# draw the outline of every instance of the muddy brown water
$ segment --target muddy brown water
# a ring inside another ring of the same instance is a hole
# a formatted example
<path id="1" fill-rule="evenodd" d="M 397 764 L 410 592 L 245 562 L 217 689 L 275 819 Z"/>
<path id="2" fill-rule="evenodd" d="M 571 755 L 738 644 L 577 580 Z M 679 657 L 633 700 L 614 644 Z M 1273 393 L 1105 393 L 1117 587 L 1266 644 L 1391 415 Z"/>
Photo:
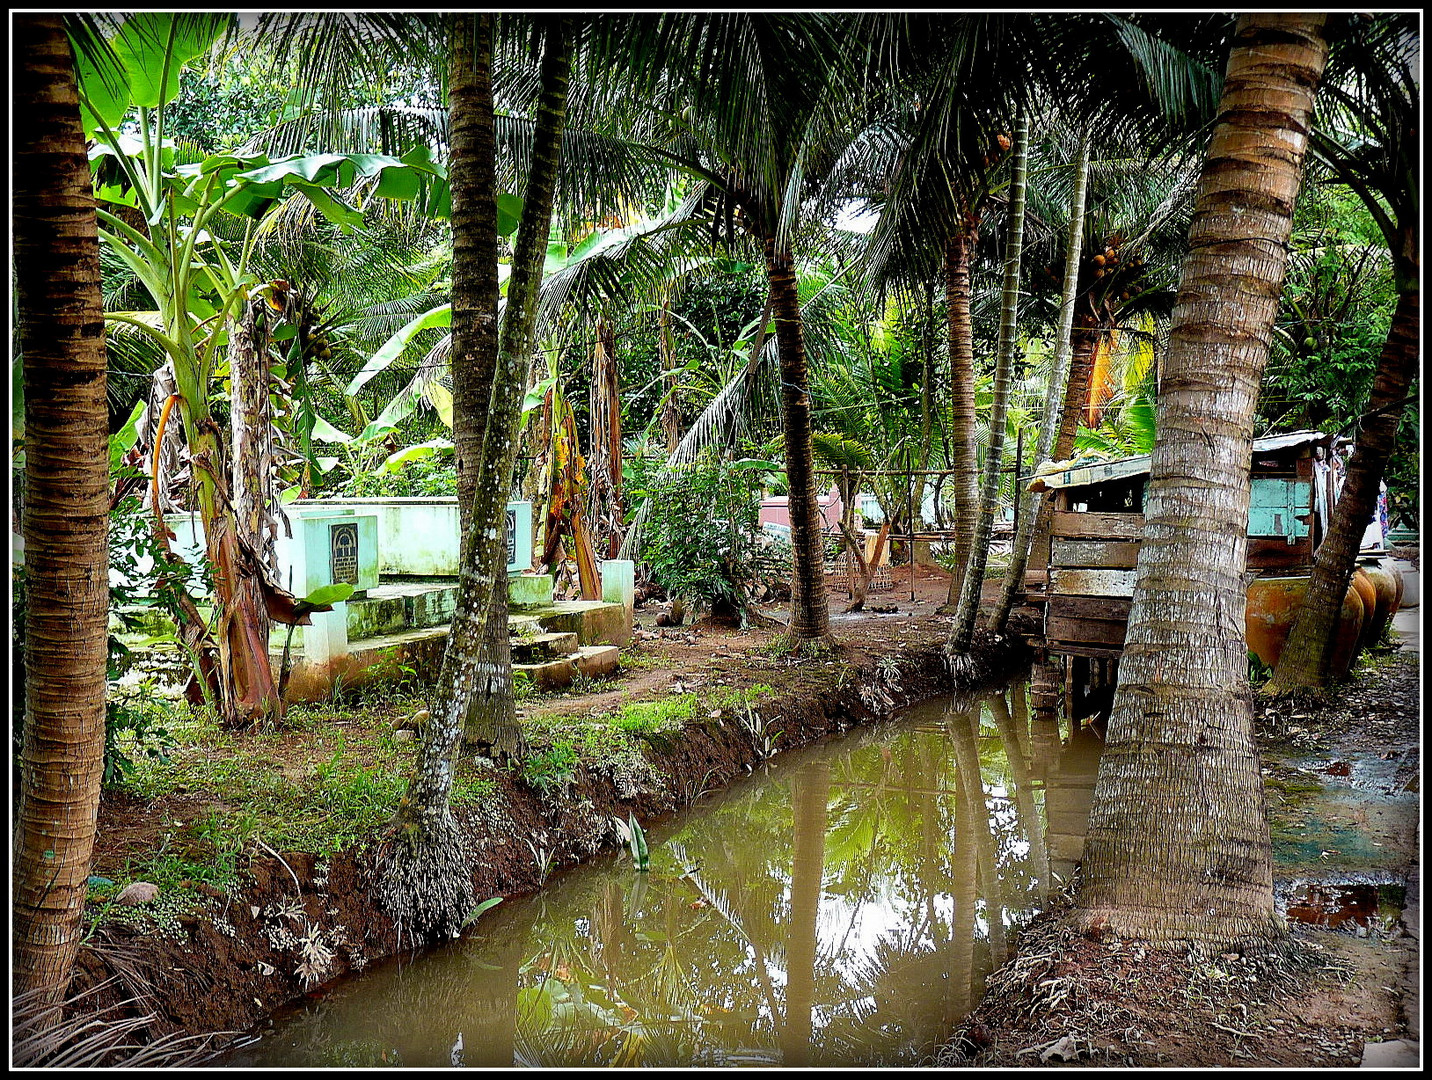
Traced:
<path id="1" fill-rule="evenodd" d="M 978 701 L 935 700 L 903 711 L 890 721 L 781 756 L 744 780 L 649 828 L 650 871 L 640 873 L 626 854 L 604 856 L 552 877 L 538 894 L 504 902 L 484 913 L 461 939 L 336 982 L 272 1018 L 214 1065 L 233 1067 L 895 1066 L 922 1064 L 980 999 L 987 975 L 1006 959 L 1015 933 L 1068 878 L 1081 854 L 1101 743 L 1089 728 L 1030 717 L 1022 682 Z M 1286 889 L 1280 901 L 1290 917 L 1333 923 L 1388 911 L 1387 892 L 1344 896 L 1323 890 Z"/>

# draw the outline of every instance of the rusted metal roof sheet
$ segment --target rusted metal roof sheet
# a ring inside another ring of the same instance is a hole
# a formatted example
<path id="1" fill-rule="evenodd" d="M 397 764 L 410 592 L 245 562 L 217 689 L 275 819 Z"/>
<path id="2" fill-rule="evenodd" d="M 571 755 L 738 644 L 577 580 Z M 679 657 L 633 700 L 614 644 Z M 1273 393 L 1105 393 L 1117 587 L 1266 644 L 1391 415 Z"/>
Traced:
<path id="1" fill-rule="evenodd" d="M 1091 459 L 1081 463 L 1077 461 L 1062 470 L 1025 477 L 1021 480 L 1033 491 L 1088 486 L 1147 474 L 1150 470 L 1151 456 L 1146 454 L 1115 460 L 1103 460 Z M 1315 431 L 1297 431 L 1256 439 L 1253 445 L 1253 454 L 1263 454 L 1296 448 L 1306 445 L 1328 444 L 1335 438 L 1332 434 Z"/>

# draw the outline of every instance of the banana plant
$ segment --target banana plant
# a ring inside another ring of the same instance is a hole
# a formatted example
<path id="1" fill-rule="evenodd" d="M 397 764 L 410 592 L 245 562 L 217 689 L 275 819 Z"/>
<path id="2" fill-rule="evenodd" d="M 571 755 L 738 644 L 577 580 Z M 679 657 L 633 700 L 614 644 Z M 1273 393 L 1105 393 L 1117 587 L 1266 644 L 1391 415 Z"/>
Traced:
<path id="1" fill-rule="evenodd" d="M 214 569 L 214 630 L 203 623 L 194 607 L 179 633 L 195 654 L 209 656 L 207 696 L 218 704 L 221 720 L 232 727 L 279 714 L 278 689 L 268 656 L 264 617 L 294 619 L 296 600 L 268 580 L 258 555 L 243 538 L 227 493 L 231 487 L 224 439 L 211 410 L 211 389 L 231 327 L 250 303 L 283 310 L 286 282 L 259 283 L 248 268 L 258 224 L 289 197 L 303 197 L 343 231 L 360 228 L 363 214 L 339 194 L 363 177 L 372 180 L 376 197 L 418 200 L 428 213 L 443 217 L 451 204 L 445 174 L 420 147 L 401 158 L 383 155 L 297 155 L 271 162 L 266 156 L 212 155 L 197 163 L 177 165 L 171 141 L 165 138 L 166 105 L 177 95 L 180 68 L 204 54 L 237 23 L 233 14 L 145 13 L 127 15 L 112 38 L 112 53 L 79 64 L 79 93 L 84 123 L 92 140 L 100 241 L 128 266 L 152 297 L 159 319 L 151 321 L 126 312 L 106 316 L 154 339 L 173 363 L 176 389 L 164 411 L 177 407 L 190 457 L 193 492 L 204 525 L 208 558 Z M 243 239 L 231 245 L 216 236 L 220 214 L 244 219 Z"/>

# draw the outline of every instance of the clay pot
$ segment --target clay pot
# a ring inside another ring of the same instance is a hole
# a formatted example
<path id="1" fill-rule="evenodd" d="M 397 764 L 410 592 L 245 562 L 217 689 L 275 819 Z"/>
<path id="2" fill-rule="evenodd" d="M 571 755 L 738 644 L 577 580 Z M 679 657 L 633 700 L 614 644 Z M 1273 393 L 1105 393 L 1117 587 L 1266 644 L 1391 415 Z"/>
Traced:
<path id="1" fill-rule="evenodd" d="M 1338 678 L 1344 677 L 1350 668 L 1357 652 L 1366 613 L 1360 594 L 1357 589 L 1350 585 L 1345 596 L 1339 619 L 1337 635 L 1329 665 L 1330 674 Z"/>
<path id="2" fill-rule="evenodd" d="M 1376 605 L 1376 587 L 1361 565 L 1354 570 L 1351 581 L 1352 587 L 1356 588 L 1363 603 L 1364 612 L 1363 621 L 1363 633 L 1359 641 L 1359 649 L 1367 643 L 1367 632 L 1373 619 Z"/>
<path id="3" fill-rule="evenodd" d="M 1304 575 L 1260 576 L 1249 585 L 1245 618 L 1248 648 L 1268 667 L 1275 667 L 1285 646 L 1295 618 L 1305 598 L 1310 577 Z M 1336 640 L 1330 666 L 1332 673 L 1340 677 L 1346 673 L 1357 651 L 1363 620 L 1363 605 L 1359 590 L 1350 586 L 1339 615 Z"/>
<path id="4" fill-rule="evenodd" d="M 1389 569 L 1374 560 L 1361 564 L 1360 569 L 1371 581 L 1375 589 L 1375 614 L 1370 621 L 1365 622 L 1363 633 L 1364 644 L 1373 644 L 1381 639 L 1396 609 L 1398 596 L 1397 580 Z"/>

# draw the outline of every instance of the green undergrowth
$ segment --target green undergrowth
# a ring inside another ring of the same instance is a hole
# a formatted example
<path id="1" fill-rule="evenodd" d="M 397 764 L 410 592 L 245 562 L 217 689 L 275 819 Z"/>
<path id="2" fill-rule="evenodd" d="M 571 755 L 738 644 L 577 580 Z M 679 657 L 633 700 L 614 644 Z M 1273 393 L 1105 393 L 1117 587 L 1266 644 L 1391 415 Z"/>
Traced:
<path id="1" fill-rule="evenodd" d="M 419 741 L 400 741 L 389 725 L 394 716 L 412 714 L 425 703 L 419 697 L 388 695 L 380 708 L 375 702 L 291 707 L 281 731 L 239 733 L 223 730 L 208 712 L 193 712 L 176 702 L 168 726 L 174 741 L 166 762 L 137 759 L 131 772 L 112 788 L 114 795 L 160 806 L 163 815 L 154 851 L 129 855 L 121 872 L 110 866 L 109 881 L 92 890 L 91 899 L 102 904 L 131 881 L 147 881 L 160 886 L 162 896 L 188 893 L 202 900 L 201 885 L 224 889 L 234 882 L 249 858 L 270 853 L 306 852 L 323 858 L 371 840 L 392 817 L 406 788 Z M 495 779 L 466 764 L 457 771 L 453 795 L 454 805 L 474 804 L 496 792 Z"/>

